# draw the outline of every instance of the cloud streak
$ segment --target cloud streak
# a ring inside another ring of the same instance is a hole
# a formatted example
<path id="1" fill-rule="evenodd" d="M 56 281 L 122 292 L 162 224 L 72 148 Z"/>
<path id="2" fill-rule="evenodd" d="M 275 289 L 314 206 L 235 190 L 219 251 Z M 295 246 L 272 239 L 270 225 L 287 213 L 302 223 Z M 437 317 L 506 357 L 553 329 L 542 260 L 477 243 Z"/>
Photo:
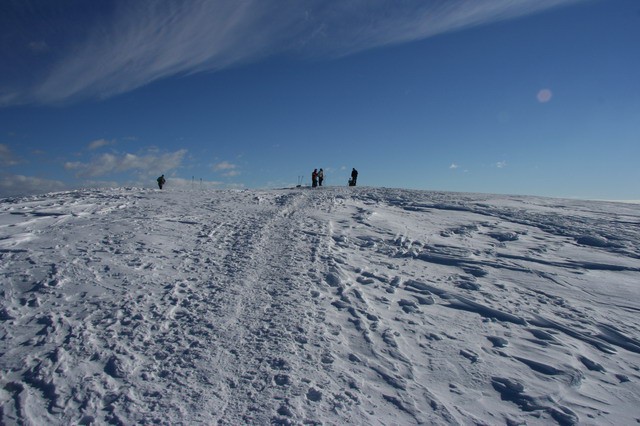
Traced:
<path id="1" fill-rule="evenodd" d="M 278 53 L 292 53 L 315 59 L 339 57 L 372 48 L 427 38 L 439 34 L 527 15 L 551 8 L 587 0 L 407 0 L 400 2 L 393 0 L 193 0 L 185 1 L 167 0 L 139 1 L 117 0 L 111 13 L 101 15 L 101 19 L 85 20 L 92 27 L 69 30 L 61 55 L 53 57 L 43 73 L 31 83 L 13 90 L 0 83 L 0 105 L 31 103 L 53 104 L 76 101 L 85 98 L 105 98 L 129 91 L 166 77 L 218 70 L 253 61 Z M 73 13 L 64 13 L 60 19 L 74 19 Z M 39 47 L 49 45 L 48 40 L 36 42 Z M 59 28 L 66 23 L 62 22 L 49 26 Z M 88 34 L 79 40 L 75 34 Z"/>
<path id="2" fill-rule="evenodd" d="M 98 139 L 100 140 L 95 140 L 93 141 L 89 144 L 87 149 L 92 150 L 96 150 L 102 147 L 112 145 L 116 142 L 114 141 L 108 141 L 104 139 Z"/>

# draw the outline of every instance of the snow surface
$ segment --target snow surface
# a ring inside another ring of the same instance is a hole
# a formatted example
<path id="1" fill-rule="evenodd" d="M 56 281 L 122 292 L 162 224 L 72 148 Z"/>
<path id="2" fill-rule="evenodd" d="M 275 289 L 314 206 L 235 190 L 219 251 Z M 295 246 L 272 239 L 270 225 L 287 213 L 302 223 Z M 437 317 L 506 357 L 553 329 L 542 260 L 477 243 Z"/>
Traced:
<path id="1" fill-rule="evenodd" d="M 169 191 L 125 188 L 77 191 L 1 200 L 0 205 L 0 369 L 0 424 L 400 424 L 635 424 L 640 419 L 640 206 L 617 203 L 364 188 L 308 188 L 259 191 Z"/>

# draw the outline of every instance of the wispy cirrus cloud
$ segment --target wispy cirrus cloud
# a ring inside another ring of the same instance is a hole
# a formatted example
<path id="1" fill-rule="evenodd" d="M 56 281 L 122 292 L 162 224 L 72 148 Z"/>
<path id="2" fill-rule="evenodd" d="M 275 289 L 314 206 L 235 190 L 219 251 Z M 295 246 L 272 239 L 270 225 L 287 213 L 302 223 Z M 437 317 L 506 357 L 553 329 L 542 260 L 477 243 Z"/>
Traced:
<path id="1" fill-rule="evenodd" d="M 53 56 L 47 48 L 49 62 L 40 75 L 31 76 L 31 81 L 14 86 L 0 83 L 0 105 L 27 103 L 60 103 L 86 98 L 105 98 L 126 92 L 166 77 L 221 69 L 257 60 L 276 53 L 291 52 L 312 58 L 339 57 L 372 48 L 420 39 L 465 28 L 532 14 L 550 8 L 588 0 L 407 0 L 400 2 L 393 0 L 307 0 L 293 1 L 271 0 L 143 0 L 137 1 L 115 0 L 108 12 L 97 8 L 93 16 L 86 17 L 87 8 L 82 8 L 83 20 L 78 19 L 66 4 L 64 13 L 43 15 L 38 19 L 51 20 L 50 16 L 57 16 L 58 22 L 18 21 L 12 26 L 56 28 L 55 36 L 60 38 L 60 28 L 68 28 L 62 42 L 56 40 L 61 52 Z M 33 49 L 50 45 L 47 36 L 54 38 L 53 29 L 50 34 L 39 32 L 37 41 L 31 41 L 23 55 L 33 54 Z M 25 7 L 16 2 L 14 7 Z"/>

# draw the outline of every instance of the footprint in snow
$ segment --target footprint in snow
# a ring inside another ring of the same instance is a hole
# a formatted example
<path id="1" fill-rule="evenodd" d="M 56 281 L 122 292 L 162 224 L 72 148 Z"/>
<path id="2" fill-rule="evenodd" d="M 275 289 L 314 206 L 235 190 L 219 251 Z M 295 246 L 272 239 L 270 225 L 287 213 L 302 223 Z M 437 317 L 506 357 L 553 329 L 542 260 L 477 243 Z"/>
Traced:
<path id="1" fill-rule="evenodd" d="M 312 387 L 307 391 L 306 398 L 310 401 L 315 402 L 319 402 L 322 398 L 322 392 Z"/>
<path id="2" fill-rule="evenodd" d="M 325 276 L 325 280 L 327 284 L 331 287 L 338 287 L 340 286 L 342 282 L 340 278 L 337 274 L 333 273 L 329 273 Z"/>
<path id="3" fill-rule="evenodd" d="M 279 358 L 277 359 L 271 360 L 270 364 L 273 369 L 276 370 L 289 370 L 290 368 L 286 360 Z"/>
<path id="4" fill-rule="evenodd" d="M 287 386 L 291 384 L 291 380 L 289 375 L 283 374 L 276 374 L 274 377 L 274 381 L 276 385 L 281 386 Z"/>

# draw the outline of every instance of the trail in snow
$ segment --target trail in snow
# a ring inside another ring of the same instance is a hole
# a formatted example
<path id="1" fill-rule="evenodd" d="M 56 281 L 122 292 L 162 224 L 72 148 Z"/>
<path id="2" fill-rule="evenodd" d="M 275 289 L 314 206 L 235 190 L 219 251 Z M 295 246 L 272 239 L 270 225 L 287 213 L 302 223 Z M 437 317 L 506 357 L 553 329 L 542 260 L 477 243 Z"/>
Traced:
<path id="1" fill-rule="evenodd" d="M 333 423 L 366 424 L 549 424 L 629 424 L 640 419 L 637 403 L 640 393 L 640 301 L 640 206 L 634 205 L 516 197 L 362 188 L 335 188 L 256 191 L 179 192 L 131 189 L 77 191 L 3 200 L 0 206 L 0 344 L 0 421 L 5 424 L 180 423 L 256 424 Z"/>

